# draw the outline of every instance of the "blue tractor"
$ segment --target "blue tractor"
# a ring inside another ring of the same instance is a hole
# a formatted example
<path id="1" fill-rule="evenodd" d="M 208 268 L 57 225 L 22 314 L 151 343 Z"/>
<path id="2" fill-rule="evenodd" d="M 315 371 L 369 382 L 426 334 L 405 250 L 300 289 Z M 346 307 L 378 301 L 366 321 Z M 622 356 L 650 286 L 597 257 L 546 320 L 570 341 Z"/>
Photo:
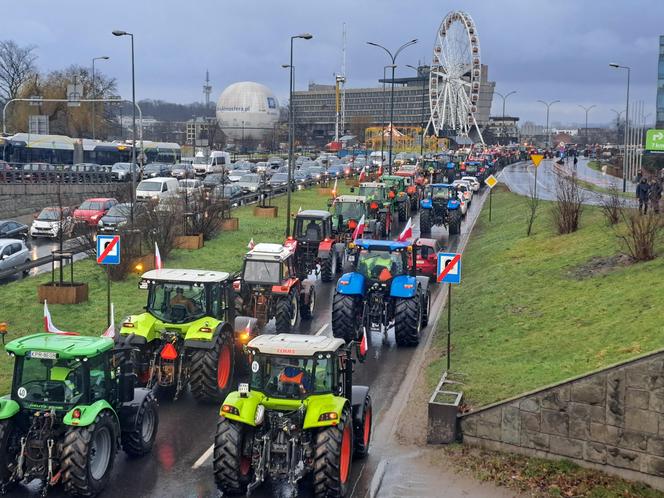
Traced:
<path id="1" fill-rule="evenodd" d="M 369 336 L 371 331 L 380 331 L 386 336 L 389 328 L 393 323 L 396 342 L 398 346 L 415 346 L 419 343 L 422 329 L 428 323 L 430 307 L 429 277 L 416 276 L 415 264 L 417 247 L 407 242 L 360 239 L 350 245 L 353 271 L 345 274 L 338 280 L 333 300 L 332 317 L 332 329 L 334 337 L 341 338 L 347 342 L 360 341 L 364 328 Z"/>
<path id="2" fill-rule="evenodd" d="M 450 184 L 444 184 L 431 184 L 426 187 L 424 197 L 420 202 L 420 235 L 425 236 L 430 235 L 432 226 L 437 225 L 444 225 L 448 230 L 450 235 L 458 235 L 460 232 L 462 216 L 460 202 L 456 188 Z"/>

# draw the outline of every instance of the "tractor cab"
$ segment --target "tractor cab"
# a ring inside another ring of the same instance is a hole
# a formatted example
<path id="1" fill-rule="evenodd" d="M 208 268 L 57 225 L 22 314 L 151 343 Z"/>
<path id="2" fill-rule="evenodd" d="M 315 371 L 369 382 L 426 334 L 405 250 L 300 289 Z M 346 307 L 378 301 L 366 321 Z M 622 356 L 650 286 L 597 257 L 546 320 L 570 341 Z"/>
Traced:
<path id="1" fill-rule="evenodd" d="M 409 243 L 403 242 L 384 241 L 361 239 L 356 242 L 355 268 L 357 272 L 365 277 L 370 283 L 375 282 L 385 283 L 389 282 L 395 277 L 401 275 L 408 274 L 409 270 L 409 263 L 412 247 Z"/>
<path id="2" fill-rule="evenodd" d="M 420 233 L 424 236 L 431 234 L 431 227 L 435 225 L 442 225 L 448 227 L 450 235 L 456 235 L 460 233 L 461 219 L 461 205 L 456 187 L 452 184 L 439 183 L 428 185 L 425 190 L 424 197 L 420 202 L 421 211 L 420 218 Z"/>
<path id="3" fill-rule="evenodd" d="M 341 195 L 334 200 L 332 207 L 332 224 L 334 232 L 339 235 L 349 235 L 353 233 L 362 217 L 367 218 L 367 202 L 365 196 L 355 195 Z"/>
<path id="4" fill-rule="evenodd" d="M 306 210 L 298 212 L 295 217 L 293 230 L 294 238 L 298 243 L 311 244 L 318 245 L 322 240 L 332 237 L 332 216 L 329 212 L 321 210 Z"/>
<path id="5" fill-rule="evenodd" d="M 343 248 L 335 248 L 336 236 L 336 231 L 333 227 L 333 216 L 330 212 L 321 210 L 305 210 L 296 214 L 294 222 L 294 237 L 289 237 L 283 245 L 294 253 L 294 266 L 298 276 L 301 280 L 305 280 L 311 272 L 321 272 L 323 281 L 328 282 L 332 280 L 337 271 L 341 269 L 342 254 Z"/>

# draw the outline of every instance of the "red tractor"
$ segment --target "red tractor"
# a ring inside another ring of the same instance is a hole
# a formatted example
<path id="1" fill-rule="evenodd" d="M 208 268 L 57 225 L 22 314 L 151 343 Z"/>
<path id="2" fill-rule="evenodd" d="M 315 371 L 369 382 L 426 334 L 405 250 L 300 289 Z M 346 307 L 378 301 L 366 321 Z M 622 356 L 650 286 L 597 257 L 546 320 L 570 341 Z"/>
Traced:
<path id="1" fill-rule="evenodd" d="M 235 307 L 237 314 L 255 318 L 261 330 L 271 319 L 275 319 L 277 333 L 294 333 L 299 318 L 310 319 L 313 314 L 315 303 L 315 289 L 312 281 L 300 279 L 296 268 L 295 254 L 291 248 L 279 244 L 259 243 L 245 255 L 242 273 L 234 282 L 233 286 L 236 292 Z"/>

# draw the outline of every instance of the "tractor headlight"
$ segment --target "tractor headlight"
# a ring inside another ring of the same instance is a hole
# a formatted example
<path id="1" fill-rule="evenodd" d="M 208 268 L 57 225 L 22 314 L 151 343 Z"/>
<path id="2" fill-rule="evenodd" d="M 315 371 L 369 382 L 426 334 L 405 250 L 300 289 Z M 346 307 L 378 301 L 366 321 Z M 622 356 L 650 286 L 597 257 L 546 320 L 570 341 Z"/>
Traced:
<path id="1" fill-rule="evenodd" d="M 265 411 L 265 407 L 261 404 L 260 403 L 257 407 L 254 420 L 255 425 L 258 426 L 262 424 L 264 419 Z"/>

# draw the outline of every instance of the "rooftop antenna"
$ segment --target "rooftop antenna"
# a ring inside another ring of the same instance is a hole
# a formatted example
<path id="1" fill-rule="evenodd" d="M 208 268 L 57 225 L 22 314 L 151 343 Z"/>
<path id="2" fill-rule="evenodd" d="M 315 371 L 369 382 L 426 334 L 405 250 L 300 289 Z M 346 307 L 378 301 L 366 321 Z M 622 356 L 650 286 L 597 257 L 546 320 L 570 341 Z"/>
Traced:
<path id="1" fill-rule="evenodd" d="M 209 76 L 209 72 L 210 71 L 206 70 L 206 76 L 205 83 L 203 86 L 203 91 L 205 98 L 205 107 L 209 109 L 210 100 L 210 96 L 212 91 L 212 87 L 210 84 Z"/>

